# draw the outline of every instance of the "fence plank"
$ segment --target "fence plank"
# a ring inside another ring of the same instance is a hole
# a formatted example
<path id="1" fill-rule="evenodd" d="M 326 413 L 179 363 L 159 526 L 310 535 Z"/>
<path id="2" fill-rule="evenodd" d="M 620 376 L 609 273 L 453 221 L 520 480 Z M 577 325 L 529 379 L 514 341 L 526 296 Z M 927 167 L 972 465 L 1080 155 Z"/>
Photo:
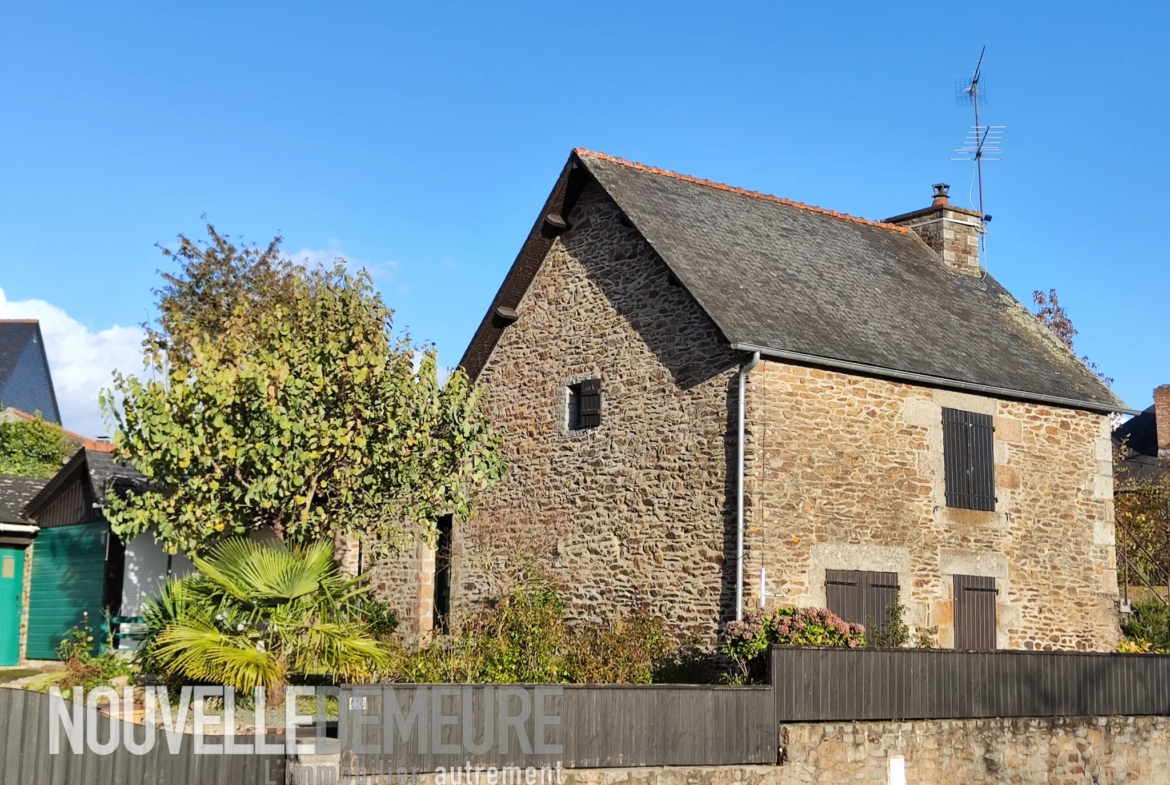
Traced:
<path id="1" fill-rule="evenodd" d="M 548 725 L 547 741 L 563 745 L 560 754 L 526 755 L 511 745 L 506 753 L 500 750 L 499 740 L 481 754 L 461 743 L 463 725 L 444 727 L 444 739 L 460 744 L 458 753 L 418 752 L 418 738 L 430 738 L 435 718 L 428 713 L 422 727 L 411 726 L 405 745 L 396 737 L 394 752 L 380 755 L 354 750 L 355 717 L 376 715 L 383 726 L 390 721 L 391 701 L 408 708 L 416 700 L 430 701 L 435 685 L 384 685 L 378 698 L 368 700 L 365 711 L 348 711 L 349 695 L 364 693 L 369 687 L 348 687 L 343 691 L 341 720 L 346 729 L 342 747 L 344 760 L 355 752 L 360 766 L 430 771 L 454 765 L 535 766 L 560 764 L 565 768 L 683 765 L 738 765 L 776 762 L 776 700 L 772 688 L 674 685 L 586 686 L 508 686 L 508 690 L 521 691 L 531 703 L 544 694 L 548 714 L 560 717 L 560 725 Z M 498 690 L 489 700 L 484 684 L 452 687 L 471 697 L 469 703 L 475 715 L 482 717 L 486 701 L 502 701 Z M 535 721 L 531 715 L 522 726 L 530 739 L 535 741 Z M 482 738 L 478 720 L 473 726 L 473 741 Z M 458 714 L 463 710 L 453 704 L 443 710 Z M 487 719 L 494 723 L 495 713 L 489 710 Z"/>
<path id="2" fill-rule="evenodd" d="M 770 654 L 778 722 L 1070 716 L 1079 715 L 1170 715 L 1170 656 L 1046 651 L 974 651 L 846 649 L 802 649 L 776 646 Z"/>

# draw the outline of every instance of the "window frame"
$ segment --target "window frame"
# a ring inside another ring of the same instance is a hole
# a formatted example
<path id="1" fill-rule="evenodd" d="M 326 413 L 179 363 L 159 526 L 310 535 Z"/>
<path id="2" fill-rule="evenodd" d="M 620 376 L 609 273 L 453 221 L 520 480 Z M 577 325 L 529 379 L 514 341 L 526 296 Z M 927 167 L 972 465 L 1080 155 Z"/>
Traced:
<path id="1" fill-rule="evenodd" d="M 602 380 L 595 376 L 578 376 L 570 379 L 561 384 L 558 398 L 559 402 L 559 427 L 565 434 L 574 435 L 589 431 L 601 426 L 602 394 Z"/>

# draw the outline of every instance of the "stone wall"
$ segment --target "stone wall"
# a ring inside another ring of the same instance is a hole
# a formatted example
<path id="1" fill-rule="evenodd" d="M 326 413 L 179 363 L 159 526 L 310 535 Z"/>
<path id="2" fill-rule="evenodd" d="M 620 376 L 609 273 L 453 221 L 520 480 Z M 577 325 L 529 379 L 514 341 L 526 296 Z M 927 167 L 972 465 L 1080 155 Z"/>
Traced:
<path id="1" fill-rule="evenodd" d="M 19 651 L 18 660 L 21 664 L 27 661 L 26 653 L 31 591 L 33 554 L 35 542 L 29 544 L 24 551 L 23 579 L 21 604 L 21 614 L 19 628 Z"/>
<path id="2" fill-rule="evenodd" d="M 571 615 L 597 618 L 643 606 L 677 627 L 712 639 L 721 616 L 729 612 L 735 594 L 723 567 L 734 555 L 734 495 L 727 485 L 734 469 L 735 377 L 742 357 L 731 351 L 714 325 L 635 229 L 622 227 L 620 210 L 594 185 L 584 192 L 568 218 L 571 229 L 558 237 L 518 309 L 519 319 L 506 329 L 480 377 L 495 426 L 503 435 L 509 474 L 485 495 L 480 519 L 454 525 L 453 605 L 464 608 L 498 590 L 468 549 L 481 548 L 475 527 L 491 532 L 497 548 L 529 548 L 534 533 L 552 546 L 547 563 L 565 586 Z M 602 379 L 603 399 L 600 427 L 568 431 L 565 386 L 589 377 Z"/>
<path id="3" fill-rule="evenodd" d="M 746 568 L 750 577 L 767 568 L 767 603 L 824 606 L 826 568 L 898 572 L 901 598 L 913 625 L 939 628 L 939 645 L 953 646 L 953 575 L 994 576 L 998 592 L 998 644 L 999 648 L 1111 650 L 1119 639 L 1113 523 L 1111 450 L 1107 417 L 1075 410 L 992 399 L 774 362 L 763 362 L 750 374 L 748 394 L 750 519 Z M 996 511 L 986 512 L 948 508 L 945 501 L 942 422 L 943 406 L 992 415 L 995 428 Z M 759 596 L 758 580 L 749 581 L 755 602 Z"/>
<path id="4" fill-rule="evenodd" d="M 1170 783 L 1170 719 L 1162 717 L 1074 717 L 1070 718 L 925 721 L 897 723 L 804 724 L 781 727 L 781 742 L 787 759 L 770 782 L 779 785 L 791 783 L 918 783 L 934 785 L 945 783 L 1010 783 L 1014 785 L 1079 785 L 1083 783 Z M 904 770 L 904 780 L 891 775 L 891 770 Z"/>
<path id="5" fill-rule="evenodd" d="M 1005 719 L 926 721 L 898 723 L 796 724 L 781 727 L 779 736 L 784 755 L 781 765 L 575 769 L 534 769 L 508 774 L 489 768 L 375 778 L 348 767 L 340 778 L 332 772 L 309 771 L 307 776 L 292 768 L 296 782 L 391 783 L 398 785 L 669 785 L 807 785 L 811 783 L 873 785 L 1087 785 L 1125 783 L 1164 785 L 1170 782 L 1170 719 L 1161 717 L 1077 717 L 1049 719 Z M 337 768 L 338 757 L 302 760 L 301 765 Z"/>
<path id="6" fill-rule="evenodd" d="M 424 639 L 433 632 L 435 552 L 418 537 L 402 544 L 396 552 L 380 558 L 365 557 L 362 571 L 368 578 L 374 597 L 386 603 L 399 619 L 399 635 L 408 643 L 414 643 Z"/>

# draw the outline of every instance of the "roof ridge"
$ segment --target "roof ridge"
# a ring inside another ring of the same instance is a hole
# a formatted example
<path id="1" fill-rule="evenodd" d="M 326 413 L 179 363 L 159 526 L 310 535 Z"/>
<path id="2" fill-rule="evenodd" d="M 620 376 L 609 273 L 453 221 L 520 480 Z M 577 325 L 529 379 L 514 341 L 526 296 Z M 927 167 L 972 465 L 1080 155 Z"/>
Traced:
<path id="1" fill-rule="evenodd" d="M 882 221 L 876 221 L 769 194 L 742 188 L 648 165 L 584 148 L 576 148 L 572 151 L 580 156 L 587 156 L 633 168 L 637 170 L 719 190 L 771 202 L 860 224 L 891 230 L 903 234 L 909 234 L 907 227 Z"/>

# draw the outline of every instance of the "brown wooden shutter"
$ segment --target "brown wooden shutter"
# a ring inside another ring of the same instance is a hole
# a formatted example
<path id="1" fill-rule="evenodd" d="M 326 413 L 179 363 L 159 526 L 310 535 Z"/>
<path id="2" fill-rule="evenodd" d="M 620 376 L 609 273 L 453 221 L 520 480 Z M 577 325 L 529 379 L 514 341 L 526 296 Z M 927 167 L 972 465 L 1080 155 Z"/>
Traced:
<path id="1" fill-rule="evenodd" d="M 994 431 L 991 416 L 953 409 L 943 408 L 945 483 L 946 503 L 947 507 L 988 511 L 995 511 L 994 446 Z"/>
<path id="2" fill-rule="evenodd" d="M 844 620 L 870 627 L 883 628 L 889 620 L 888 607 L 898 601 L 898 573 L 862 571 L 826 570 L 826 603 L 829 609 Z"/>
<path id="3" fill-rule="evenodd" d="M 977 576 L 954 575 L 954 648 L 958 650 L 996 650 L 996 603 L 997 591 L 994 578 Z"/>
<path id="4" fill-rule="evenodd" d="M 581 382 L 581 389 L 580 414 L 582 428 L 598 427 L 601 422 L 601 379 L 591 379 Z"/>
<path id="5" fill-rule="evenodd" d="M 854 621 L 863 616 L 864 604 L 861 598 L 861 575 L 860 571 L 826 570 L 826 602 L 828 609 L 838 616 L 848 621 Z"/>

